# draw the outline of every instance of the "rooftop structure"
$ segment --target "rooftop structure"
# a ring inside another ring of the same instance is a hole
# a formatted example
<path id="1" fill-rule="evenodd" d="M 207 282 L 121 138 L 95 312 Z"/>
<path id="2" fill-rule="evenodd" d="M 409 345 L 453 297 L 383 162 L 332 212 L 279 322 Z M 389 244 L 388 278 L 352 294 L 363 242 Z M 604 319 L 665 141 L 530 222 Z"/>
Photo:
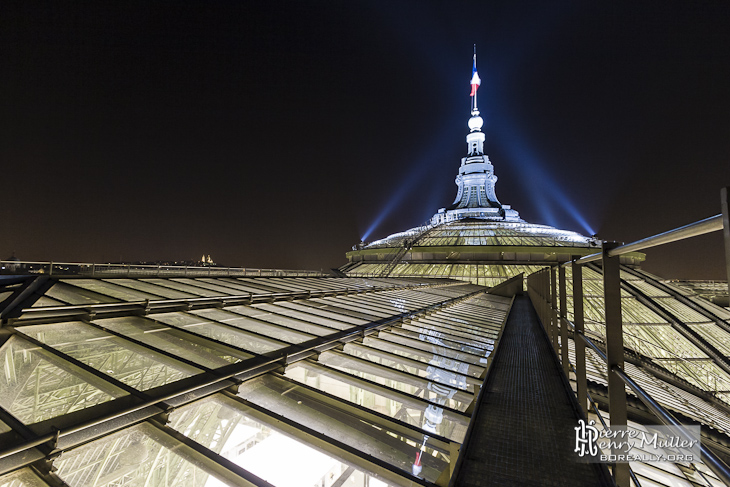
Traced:
<path id="1" fill-rule="evenodd" d="M 1 267 L 0 291 L 0 486 L 311 486 L 339 487 L 517 485 L 611 485 L 619 466 L 576 461 L 574 451 L 578 419 L 592 420 L 599 430 L 621 415 L 613 407 L 616 367 L 634 381 L 626 403 L 628 429 L 651 435 L 657 419 L 638 391 L 646 391 L 661 410 L 685 424 L 699 425 L 703 443 L 716 457 L 630 462 L 632 480 L 620 480 L 619 486 L 718 486 L 724 481 L 715 459 L 730 460 L 730 311 L 639 269 L 644 254 L 628 252 L 614 258 L 612 269 L 591 262 L 566 268 L 560 264 L 603 250 L 603 243 L 576 233 L 522 221 L 516 211 L 496 200 L 494 169 L 485 154 L 475 95 L 480 82 L 474 59 L 469 150 L 457 177 L 458 192 L 453 208 L 437 212 L 430 223 L 359 247 L 349 254 L 348 277 L 325 277 L 316 272 L 231 268 L 6 262 Z M 529 275 L 529 298 L 522 295 L 522 274 Z M 607 288 L 607 275 L 615 271 L 616 290 Z M 616 315 L 621 344 L 616 361 Z"/>
<path id="2" fill-rule="evenodd" d="M 522 273 L 527 275 L 547 265 L 570 261 L 573 257 L 591 254 L 601 247 L 601 242 L 594 237 L 587 237 L 572 231 L 559 229 L 545 225 L 529 223 L 521 219 L 518 212 L 497 199 L 495 186 L 498 179 L 494 172 L 494 167 L 484 151 L 485 134 L 481 131 L 483 124 L 477 104 L 477 92 L 481 82 L 477 70 L 475 52 L 471 83 L 471 117 L 468 121 L 467 156 L 463 157 L 456 177 L 457 193 L 452 207 L 439 209 L 426 225 L 403 231 L 369 243 L 361 243 L 347 253 L 349 263 L 339 269 L 351 276 L 428 276 L 453 278 L 491 287 Z M 644 254 L 636 252 L 621 257 L 623 265 L 638 266 L 645 259 Z"/>

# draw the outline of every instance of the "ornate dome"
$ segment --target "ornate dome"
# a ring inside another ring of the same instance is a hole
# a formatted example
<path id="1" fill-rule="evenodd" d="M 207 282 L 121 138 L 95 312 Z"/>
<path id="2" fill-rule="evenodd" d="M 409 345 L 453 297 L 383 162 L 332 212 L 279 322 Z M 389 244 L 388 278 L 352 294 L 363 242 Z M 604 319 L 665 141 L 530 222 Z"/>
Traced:
<path id="1" fill-rule="evenodd" d="M 366 245 L 361 248 L 369 249 L 419 246 L 417 247 L 472 246 L 568 247 L 580 247 L 587 248 L 601 245 L 596 240 L 571 231 L 557 229 L 551 226 L 521 222 L 509 222 L 474 219 L 464 219 L 433 226 L 418 227 L 394 234 Z"/>

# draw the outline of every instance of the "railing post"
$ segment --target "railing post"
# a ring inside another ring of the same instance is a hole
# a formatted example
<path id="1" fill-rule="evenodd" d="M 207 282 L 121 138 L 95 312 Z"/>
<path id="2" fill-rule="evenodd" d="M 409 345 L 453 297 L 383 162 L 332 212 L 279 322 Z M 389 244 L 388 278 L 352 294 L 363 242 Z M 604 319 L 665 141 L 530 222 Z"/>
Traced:
<path id="1" fill-rule="evenodd" d="M 614 367 L 623 371 L 624 361 L 621 303 L 620 266 L 620 256 L 609 257 L 608 251 L 618 246 L 616 242 L 605 242 L 603 246 L 603 274 L 605 309 L 608 388 L 610 423 L 612 431 L 621 431 L 627 427 L 627 409 L 625 385 L 620 376 L 613 372 Z M 630 487 L 630 475 L 629 464 L 625 462 L 616 462 L 613 469 L 614 479 L 617 487 Z M 627 455 L 625 449 L 612 448 L 612 455 Z"/>
<path id="2" fill-rule="evenodd" d="M 546 267 L 540 274 L 538 282 L 539 288 L 539 294 L 541 298 L 540 304 L 541 320 L 542 325 L 549 338 L 550 329 L 548 318 L 549 317 L 548 310 L 549 283 L 547 269 Z"/>
<path id="3" fill-rule="evenodd" d="M 547 333 L 548 339 L 553 340 L 550 337 L 550 268 L 547 266 L 540 277 L 542 284 L 542 327 L 545 328 L 545 333 Z"/>
<path id="4" fill-rule="evenodd" d="M 566 284 L 566 271 L 564 266 L 558 266 L 559 290 L 559 314 L 560 336 L 561 358 L 564 373 L 569 379 L 569 373 L 570 369 L 569 365 L 568 343 L 567 322 L 567 307 Z"/>
<path id="5" fill-rule="evenodd" d="M 556 354 L 559 355 L 557 312 L 558 305 L 557 300 L 557 274 L 555 266 L 551 266 L 550 269 L 550 321 L 552 342 Z"/>
<path id="6" fill-rule="evenodd" d="M 729 202 L 730 194 L 730 187 L 725 187 L 721 189 L 721 202 L 723 219 L 723 233 L 724 237 L 725 257 L 726 273 L 728 280 L 728 292 L 730 296 L 730 200 Z"/>
<path id="7" fill-rule="evenodd" d="M 572 272 L 573 302 L 574 328 L 575 361 L 577 392 L 577 396 L 579 404 L 587 416 L 589 407 L 587 395 L 587 386 L 586 363 L 585 343 L 580 337 L 584 332 L 583 286 L 582 273 L 582 266 L 577 264 L 573 263 L 571 268 Z"/>

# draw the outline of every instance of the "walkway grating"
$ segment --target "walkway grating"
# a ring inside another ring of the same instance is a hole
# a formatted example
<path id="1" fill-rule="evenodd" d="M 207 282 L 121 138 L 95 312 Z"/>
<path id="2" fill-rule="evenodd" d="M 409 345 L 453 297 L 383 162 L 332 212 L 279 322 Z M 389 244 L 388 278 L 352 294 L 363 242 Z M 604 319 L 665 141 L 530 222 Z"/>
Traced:
<path id="1" fill-rule="evenodd" d="M 465 447 L 467 453 L 453 485 L 461 487 L 509 485 L 530 486 L 612 486 L 606 469 L 596 464 L 579 463 L 573 451 L 578 418 L 569 392 L 561 376 L 562 372 L 530 301 L 526 296 L 518 296 L 515 300 L 493 363 L 493 368 L 486 382 L 484 392 L 469 442 Z"/>

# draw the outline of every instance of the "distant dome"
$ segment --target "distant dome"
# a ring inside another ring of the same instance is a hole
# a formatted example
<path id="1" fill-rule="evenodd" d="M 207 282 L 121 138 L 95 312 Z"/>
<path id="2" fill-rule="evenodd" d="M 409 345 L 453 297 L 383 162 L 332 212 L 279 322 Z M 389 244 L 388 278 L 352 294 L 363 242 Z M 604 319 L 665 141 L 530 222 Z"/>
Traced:
<path id="1" fill-rule="evenodd" d="M 474 116 L 469 119 L 468 124 L 470 131 L 474 131 L 479 130 L 482 128 L 483 124 L 483 119 L 479 116 Z"/>

